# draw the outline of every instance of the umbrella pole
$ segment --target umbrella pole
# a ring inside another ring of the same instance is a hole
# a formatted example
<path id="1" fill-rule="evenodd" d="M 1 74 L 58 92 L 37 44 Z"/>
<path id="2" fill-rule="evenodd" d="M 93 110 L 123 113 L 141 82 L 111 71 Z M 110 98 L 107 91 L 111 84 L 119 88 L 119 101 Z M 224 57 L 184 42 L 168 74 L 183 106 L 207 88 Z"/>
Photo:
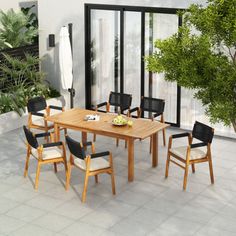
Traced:
<path id="1" fill-rule="evenodd" d="M 68 89 L 68 90 L 70 94 L 70 108 L 73 108 L 74 106 L 74 99 L 73 99 L 75 95 L 75 89 L 73 87 L 73 83 L 72 81 L 72 85 L 70 89 Z M 71 46 L 72 57 L 73 59 L 73 44 L 72 35 L 73 37 L 72 32 L 72 28 L 73 24 L 71 23 L 68 24 L 69 37 Z"/>

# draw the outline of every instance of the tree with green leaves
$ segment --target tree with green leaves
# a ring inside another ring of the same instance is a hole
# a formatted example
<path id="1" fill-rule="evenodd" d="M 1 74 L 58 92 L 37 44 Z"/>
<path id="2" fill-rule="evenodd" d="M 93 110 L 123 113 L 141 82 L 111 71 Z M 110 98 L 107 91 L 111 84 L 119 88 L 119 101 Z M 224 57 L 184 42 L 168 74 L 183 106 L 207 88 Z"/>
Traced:
<path id="1" fill-rule="evenodd" d="M 165 40 L 155 40 L 155 47 L 156 49 L 153 55 L 146 57 L 147 67 L 148 70 L 156 73 L 165 73 L 165 80 L 173 82 L 177 82 L 180 86 L 190 89 L 194 89 L 194 96 L 202 102 L 206 109 L 206 113 L 209 117 L 212 123 L 221 122 L 227 126 L 232 124 L 236 133 L 236 0 L 208 0 L 207 5 L 205 6 L 194 4 L 189 7 L 186 11 L 180 13 L 183 17 L 183 24 L 179 29 L 177 33 Z"/>

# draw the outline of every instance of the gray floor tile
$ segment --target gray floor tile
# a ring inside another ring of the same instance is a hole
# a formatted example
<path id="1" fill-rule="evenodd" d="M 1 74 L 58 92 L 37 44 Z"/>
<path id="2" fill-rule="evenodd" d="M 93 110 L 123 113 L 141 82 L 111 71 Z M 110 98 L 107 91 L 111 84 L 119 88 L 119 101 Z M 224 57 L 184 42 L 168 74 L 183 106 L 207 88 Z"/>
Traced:
<path id="1" fill-rule="evenodd" d="M 86 223 L 90 225 L 93 225 L 107 229 L 111 227 L 115 224 L 121 220 L 122 219 L 118 216 L 107 211 L 103 210 L 100 208 L 93 212 L 92 212 L 85 216 L 80 219 L 82 223 L 83 222 Z"/>
<path id="2" fill-rule="evenodd" d="M 216 228 L 208 227 L 204 227 L 195 234 L 193 235 L 200 236 L 235 236 L 235 233 L 223 230 L 218 229 Z"/>
<path id="3" fill-rule="evenodd" d="M 69 218 L 72 219 L 76 220 L 88 214 L 94 210 L 86 206 L 82 203 L 80 199 L 76 198 L 65 202 L 65 203 L 53 209 L 52 212 L 56 213 Z"/>
<path id="4" fill-rule="evenodd" d="M 211 220 L 207 225 L 207 226 L 212 227 L 214 228 L 228 231 L 233 232 L 236 234 L 236 229 L 235 218 L 232 218 L 222 214 L 223 215 L 218 215 L 211 219 Z"/>
<path id="5" fill-rule="evenodd" d="M 4 215 L 0 215 L 0 233 L 10 234 L 12 232 L 26 224 L 25 222 L 8 216 Z"/>
<path id="6" fill-rule="evenodd" d="M 55 232 L 59 232 L 66 227 L 75 222 L 67 217 L 62 216 L 57 214 L 51 213 L 47 213 L 49 214 L 46 214 L 42 217 L 40 217 L 32 221 L 31 223 L 35 225 L 41 226 L 41 227 Z"/>
<path id="7" fill-rule="evenodd" d="M 29 206 L 25 205 L 21 205 L 19 206 L 14 208 L 8 211 L 6 214 L 8 216 L 16 218 L 26 222 L 30 222 L 37 218 L 42 216 L 46 214 L 47 213 L 43 210 Z"/>
<path id="8" fill-rule="evenodd" d="M 130 218 L 124 218 L 124 219 L 116 224 L 112 227 L 109 229 L 113 232 L 114 232 L 119 235 L 124 235 L 126 236 L 131 235 L 140 236 L 147 235 L 153 229 L 153 225 L 150 223 L 143 222 L 141 225 L 141 223 Z"/>
<path id="9" fill-rule="evenodd" d="M 82 235 L 84 236 L 101 235 L 103 235 L 101 234 L 106 231 L 104 230 L 106 229 L 92 225 L 87 224 L 82 222 L 76 222 L 63 230 L 62 233 L 63 233 L 68 236 Z"/>
<path id="10" fill-rule="evenodd" d="M 161 224 L 159 228 L 168 230 L 171 229 L 171 231 L 175 231 L 176 235 L 182 235 L 182 233 L 185 234 L 192 235 L 196 232 L 201 228 L 203 227 L 203 224 L 198 223 L 194 222 L 184 219 L 176 217 L 170 217 L 170 218 L 165 221 L 165 222 Z"/>

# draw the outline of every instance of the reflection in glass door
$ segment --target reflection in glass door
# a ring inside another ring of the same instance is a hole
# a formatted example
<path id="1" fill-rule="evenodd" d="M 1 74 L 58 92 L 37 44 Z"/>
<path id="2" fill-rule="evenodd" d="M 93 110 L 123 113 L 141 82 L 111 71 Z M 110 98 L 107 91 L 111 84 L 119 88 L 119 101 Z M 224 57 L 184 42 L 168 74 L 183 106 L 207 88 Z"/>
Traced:
<path id="1" fill-rule="evenodd" d="M 140 95 L 141 79 L 140 81 L 141 75 L 141 66 L 140 68 L 141 54 L 141 12 L 132 12 L 128 11 L 124 13 L 124 93 L 132 94 L 132 106 L 135 107 L 140 105 L 141 93 Z"/>
<path id="2" fill-rule="evenodd" d="M 119 80 L 119 37 L 119 21 L 120 14 L 118 11 L 98 10 L 91 10 L 91 33 L 90 50 L 91 59 L 90 57 L 91 69 L 91 103 L 93 107 L 100 102 L 107 101 L 110 91 L 120 91 Z"/>
<path id="3" fill-rule="evenodd" d="M 164 79 L 164 74 L 154 74 L 146 71 L 145 76 L 145 96 L 151 97 L 160 98 L 165 100 L 165 110 L 164 114 L 166 122 L 172 123 L 176 123 L 177 117 L 177 84 L 175 83 L 166 82 Z M 154 44 L 156 39 L 165 39 L 169 37 L 178 31 L 178 16 L 173 14 L 149 13 L 145 13 L 145 55 L 151 55 L 154 51 Z"/>

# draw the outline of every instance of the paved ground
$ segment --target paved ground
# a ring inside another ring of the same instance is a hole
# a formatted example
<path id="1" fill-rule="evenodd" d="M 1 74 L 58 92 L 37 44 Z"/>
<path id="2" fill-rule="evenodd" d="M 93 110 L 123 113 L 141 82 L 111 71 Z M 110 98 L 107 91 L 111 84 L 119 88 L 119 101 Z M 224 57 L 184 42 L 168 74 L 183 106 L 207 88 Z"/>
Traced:
<path id="1" fill-rule="evenodd" d="M 0 136 L 0 235 L 44 236 L 51 235 L 58 236 L 66 235 L 70 236 L 81 235 L 156 235 L 160 236 L 167 235 L 196 235 L 200 236 L 213 235 L 236 235 L 236 140 L 228 140 L 220 138 L 215 138 L 212 145 L 213 159 L 213 164 L 215 175 L 215 184 L 211 186 L 207 162 L 197 165 L 195 174 L 190 173 L 186 192 L 182 192 L 183 169 L 170 165 L 170 175 L 168 179 L 164 179 L 165 162 L 167 149 L 162 146 L 161 135 L 159 135 L 161 146 L 159 150 L 159 165 L 156 169 L 151 167 L 151 160 L 148 152 L 149 144 L 148 140 L 141 142 L 137 141 L 135 145 L 135 180 L 132 184 L 127 182 L 127 154 L 122 140 L 119 147 L 115 147 L 115 140 L 98 136 L 96 144 L 97 150 L 109 150 L 113 151 L 117 194 L 112 197 L 111 190 L 110 177 L 106 175 L 100 176 L 98 185 L 91 177 L 88 190 L 87 201 L 84 205 L 80 202 L 83 185 L 83 173 L 77 169 L 73 169 L 71 187 L 67 193 L 64 189 L 65 176 L 63 166 L 59 167 L 58 175 L 54 173 L 52 165 L 43 167 L 41 172 L 38 191 L 33 190 L 33 184 L 35 176 L 36 162 L 32 157 L 30 164 L 28 178 L 22 178 L 26 152 L 21 129 L 15 131 Z M 80 139 L 80 133 L 70 132 L 72 137 Z M 179 130 L 168 130 L 167 134 L 173 133 L 180 132 Z"/>

